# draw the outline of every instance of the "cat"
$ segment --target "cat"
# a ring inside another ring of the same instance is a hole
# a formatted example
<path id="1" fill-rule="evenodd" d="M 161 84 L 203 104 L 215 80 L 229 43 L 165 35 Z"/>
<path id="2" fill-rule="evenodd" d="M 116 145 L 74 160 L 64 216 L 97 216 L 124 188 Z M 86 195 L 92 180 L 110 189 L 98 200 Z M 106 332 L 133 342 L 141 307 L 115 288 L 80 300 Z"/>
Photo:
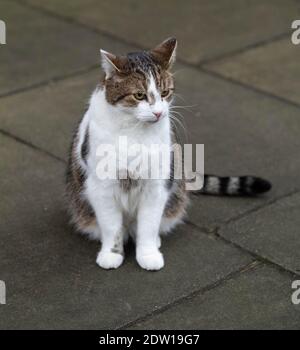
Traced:
<path id="1" fill-rule="evenodd" d="M 145 270 L 160 270 L 164 265 L 164 258 L 160 250 L 160 234 L 169 232 L 177 225 L 183 221 L 189 201 L 189 193 L 186 189 L 186 178 L 174 178 L 174 161 L 171 161 L 163 179 L 141 179 L 129 173 L 128 169 L 117 169 L 128 173 L 128 177 L 102 180 L 97 175 L 97 147 L 106 144 L 116 145 L 119 136 L 126 136 L 130 144 L 142 144 L 148 146 L 152 144 L 166 145 L 171 155 L 171 145 L 174 141 L 176 134 L 170 121 L 170 109 L 173 100 L 174 86 L 174 77 L 170 70 L 175 60 L 177 43 L 176 38 L 169 38 L 150 51 L 130 53 L 125 56 L 120 56 L 101 50 L 101 58 L 104 75 L 102 82 L 92 94 L 88 108 L 81 121 L 74 136 L 71 148 L 67 172 L 67 198 L 73 224 L 82 233 L 102 242 L 96 261 L 99 266 L 105 269 L 119 268 L 124 259 L 124 245 L 129 235 L 134 238 L 136 246 L 136 261 Z M 241 195 L 252 195 L 268 191 L 272 187 L 268 181 L 253 176 L 233 177 L 219 177 L 205 174 L 203 189 L 194 192 L 206 194 Z"/>

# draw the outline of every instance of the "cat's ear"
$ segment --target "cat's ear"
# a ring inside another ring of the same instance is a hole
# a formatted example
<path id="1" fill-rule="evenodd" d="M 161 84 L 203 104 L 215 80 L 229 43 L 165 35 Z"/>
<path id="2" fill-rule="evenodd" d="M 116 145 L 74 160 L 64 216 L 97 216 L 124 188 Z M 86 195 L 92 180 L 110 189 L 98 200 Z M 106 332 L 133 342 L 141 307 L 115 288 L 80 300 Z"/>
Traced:
<path id="1" fill-rule="evenodd" d="M 167 39 L 150 51 L 152 55 L 155 59 L 164 69 L 168 69 L 172 66 L 175 61 L 176 55 L 177 42 L 176 38 L 171 37 Z"/>
<path id="2" fill-rule="evenodd" d="M 123 68 L 124 68 L 126 58 L 121 56 L 117 56 L 104 50 L 100 49 L 102 67 L 106 75 L 106 78 L 109 78 L 114 72 L 118 72 L 121 73 Z"/>

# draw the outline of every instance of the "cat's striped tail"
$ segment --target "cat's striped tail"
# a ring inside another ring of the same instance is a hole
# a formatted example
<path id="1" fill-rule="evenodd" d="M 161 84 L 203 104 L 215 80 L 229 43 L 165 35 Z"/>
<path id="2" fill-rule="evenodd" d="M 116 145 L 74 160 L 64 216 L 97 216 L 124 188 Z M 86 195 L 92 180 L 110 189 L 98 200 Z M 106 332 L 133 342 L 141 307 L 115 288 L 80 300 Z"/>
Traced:
<path id="1" fill-rule="evenodd" d="M 264 179 L 258 177 L 250 176 L 238 176 L 222 177 L 211 175 L 204 175 L 204 184 L 202 189 L 198 191 L 192 192 L 195 194 L 225 195 L 234 196 L 252 196 L 264 193 L 270 190 L 272 186 L 270 182 Z"/>

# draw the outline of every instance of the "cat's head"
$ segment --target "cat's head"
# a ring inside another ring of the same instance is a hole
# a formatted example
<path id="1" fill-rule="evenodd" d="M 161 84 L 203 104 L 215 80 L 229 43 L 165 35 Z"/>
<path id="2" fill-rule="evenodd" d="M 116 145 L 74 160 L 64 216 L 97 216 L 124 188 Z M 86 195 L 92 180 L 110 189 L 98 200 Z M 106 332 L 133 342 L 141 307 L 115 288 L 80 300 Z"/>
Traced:
<path id="1" fill-rule="evenodd" d="M 174 89 L 174 82 L 170 69 L 175 60 L 177 42 L 175 38 L 171 38 L 166 40 L 152 50 L 133 53 L 130 53 L 125 56 L 117 56 L 111 53 L 101 50 L 102 66 L 105 73 L 104 87 L 106 99 L 108 103 L 130 115 L 140 121 L 150 123 L 157 122 L 168 115 L 169 107 L 171 102 Z"/>

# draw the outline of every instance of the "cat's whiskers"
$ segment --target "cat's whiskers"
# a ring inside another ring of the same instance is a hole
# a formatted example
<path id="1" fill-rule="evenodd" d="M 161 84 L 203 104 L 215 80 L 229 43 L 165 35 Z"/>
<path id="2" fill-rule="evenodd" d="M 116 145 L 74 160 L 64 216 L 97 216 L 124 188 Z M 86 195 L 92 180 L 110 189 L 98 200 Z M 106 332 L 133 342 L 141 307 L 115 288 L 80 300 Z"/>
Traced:
<path id="1" fill-rule="evenodd" d="M 184 129 L 186 129 L 186 126 L 184 120 L 185 120 L 183 115 L 178 111 L 174 110 L 171 110 L 170 113 L 174 116 L 172 117 L 176 117 L 176 119 L 178 122 L 178 123 L 182 124 Z M 181 120 L 179 119 L 180 117 L 181 119 Z"/>
<path id="2" fill-rule="evenodd" d="M 198 105 L 172 105 L 174 106 L 170 106 L 171 111 L 172 110 L 181 109 L 188 111 L 187 112 L 193 113 L 192 107 L 193 108 L 197 106 Z"/>
<path id="3" fill-rule="evenodd" d="M 187 139 L 187 132 L 186 128 L 184 124 L 176 115 L 172 114 L 173 113 L 175 112 L 176 113 L 174 110 L 173 112 L 169 112 L 169 116 L 172 126 L 174 126 L 176 133 L 179 138 L 181 138 L 180 133 L 179 131 L 178 133 L 178 127 L 182 127 L 181 128 L 183 131 L 184 135 L 184 139 Z M 182 116 L 179 112 L 178 115 L 182 117 Z"/>
<path id="4" fill-rule="evenodd" d="M 183 96 L 179 94 L 174 92 L 173 95 L 175 98 L 179 98 L 181 100 L 185 103 L 186 103 L 186 99 L 183 97 L 181 97 Z"/>
<path id="5" fill-rule="evenodd" d="M 184 71 L 183 67 L 182 69 L 178 69 L 178 70 L 172 72 L 173 77 L 174 76 L 183 71 Z"/>

